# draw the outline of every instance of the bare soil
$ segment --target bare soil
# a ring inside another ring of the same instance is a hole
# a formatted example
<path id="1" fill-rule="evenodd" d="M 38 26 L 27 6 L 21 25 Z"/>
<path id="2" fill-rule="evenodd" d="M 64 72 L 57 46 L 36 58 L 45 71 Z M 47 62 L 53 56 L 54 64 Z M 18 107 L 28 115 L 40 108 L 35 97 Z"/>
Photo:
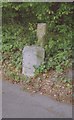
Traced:
<path id="1" fill-rule="evenodd" d="M 26 81 L 20 80 L 22 81 L 16 81 L 12 80 L 9 78 L 8 78 L 3 74 L 4 79 L 6 79 L 13 83 L 14 84 L 20 84 L 22 87 L 22 89 L 32 93 L 33 94 L 37 92 L 44 95 L 49 96 L 52 98 L 57 100 L 58 101 L 64 102 L 67 103 L 71 103 L 72 105 L 72 70 L 68 70 L 70 69 L 66 70 L 62 73 L 59 74 L 53 70 L 51 70 L 45 73 L 38 75 L 40 76 L 34 77 L 33 77 L 29 79 Z"/>

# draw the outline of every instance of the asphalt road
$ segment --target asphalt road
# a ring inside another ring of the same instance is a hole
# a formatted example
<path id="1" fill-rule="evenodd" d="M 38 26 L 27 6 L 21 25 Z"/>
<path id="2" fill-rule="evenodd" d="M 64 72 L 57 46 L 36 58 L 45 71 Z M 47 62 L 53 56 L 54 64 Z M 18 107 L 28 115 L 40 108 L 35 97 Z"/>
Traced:
<path id="1" fill-rule="evenodd" d="M 50 98 L 42 95 L 36 94 L 33 95 L 29 93 L 22 90 L 19 85 L 12 84 L 6 81 L 2 81 L 2 92 L 3 90 L 2 95 L 2 118 L 72 118 L 72 106 L 68 104 L 58 102 L 54 100 L 53 100 Z"/>

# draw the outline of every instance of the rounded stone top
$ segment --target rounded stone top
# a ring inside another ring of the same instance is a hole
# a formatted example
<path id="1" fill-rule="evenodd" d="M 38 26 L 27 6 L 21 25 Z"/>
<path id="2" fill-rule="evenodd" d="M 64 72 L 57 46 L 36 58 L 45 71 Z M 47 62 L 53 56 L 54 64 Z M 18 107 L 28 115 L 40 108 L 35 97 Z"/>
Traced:
<path id="1" fill-rule="evenodd" d="M 32 52 L 33 51 L 34 52 L 38 50 L 43 50 L 44 52 L 44 48 L 41 47 L 36 45 L 32 45 L 30 46 L 25 46 L 23 50 L 23 52 L 27 51 L 31 51 Z"/>

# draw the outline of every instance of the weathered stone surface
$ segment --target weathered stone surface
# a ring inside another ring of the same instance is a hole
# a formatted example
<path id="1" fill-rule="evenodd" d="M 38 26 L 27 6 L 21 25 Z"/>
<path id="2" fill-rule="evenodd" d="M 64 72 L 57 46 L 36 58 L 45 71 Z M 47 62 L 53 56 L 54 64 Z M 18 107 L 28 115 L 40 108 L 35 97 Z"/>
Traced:
<path id="1" fill-rule="evenodd" d="M 46 39 L 45 40 L 47 28 L 46 23 L 38 23 L 37 28 L 37 34 L 38 40 L 37 44 L 41 46 L 42 48 L 44 46 Z"/>
<path id="2" fill-rule="evenodd" d="M 34 66 L 36 67 L 40 67 L 39 66 L 44 60 L 44 49 L 42 47 L 31 45 L 33 46 L 28 46 L 24 47 L 23 52 L 23 61 L 22 70 L 22 74 L 23 74 L 29 77 L 32 76 L 34 76 L 35 69 Z"/>

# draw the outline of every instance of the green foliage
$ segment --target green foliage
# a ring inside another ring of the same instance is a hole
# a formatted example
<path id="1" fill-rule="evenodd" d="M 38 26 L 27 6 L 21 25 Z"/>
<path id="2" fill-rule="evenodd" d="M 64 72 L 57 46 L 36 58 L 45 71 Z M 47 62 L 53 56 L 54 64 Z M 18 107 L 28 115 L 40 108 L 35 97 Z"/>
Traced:
<path id="1" fill-rule="evenodd" d="M 57 72 L 61 72 L 66 68 L 71 66 L 72 53 L 72 49 L 73 23 L 72 16 L 73 18 L 73 11 L 74 7 L 72 3 L 59 3 L 55 2 L 49 3 L 35 2 L 37 3 L 29 2 L 24 3 L 22 2 L 12 2 L 4 3 L 3 1 L 2 8 L 3 13 L 2 17 L 3 27 L 2 25 L 3 39 L 3 44 L 2 48 L 3 56 L 3 62 L 4 68 L 7 64 L 8 69 L 12 67 L 13 69 L 13 73 L 16 69 L 17 73 L 19 71 L 21 74 L 22 64 L 22 52 L 23 48 L 25 45 L 29 45 L 36 44 L 37 40 L 36 32 L 37 24 L 38 23 L 42 22 L 46 22 L 48 27 L 47 36 L 47 44 L 44 46 L 46 54 L 45 58 L 45 62 L 38 68 L 36 70 L 36 74 L 44 72 L 50 69 L 55 69 Z M 14 74 L 13 76 L 15 76 Z"/>
<path id="2" fill-rule="evenodd" d="M 41 73 L 45 72 L 45 69 L 46 67 L 44 63 L 42 64 L 37 68 L 36 69 L 35 73 L 36 77 L 39 73 Z"/>

